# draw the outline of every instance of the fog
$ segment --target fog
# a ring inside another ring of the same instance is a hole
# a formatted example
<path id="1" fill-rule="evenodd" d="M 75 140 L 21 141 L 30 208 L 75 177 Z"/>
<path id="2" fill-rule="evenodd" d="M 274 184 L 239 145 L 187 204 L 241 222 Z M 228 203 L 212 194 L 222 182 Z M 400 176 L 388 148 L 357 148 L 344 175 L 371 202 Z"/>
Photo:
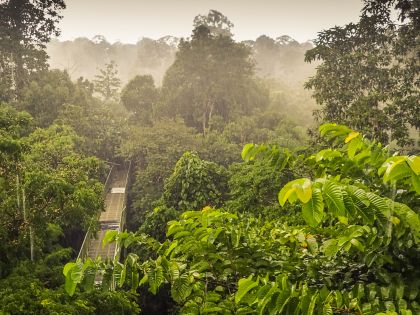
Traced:
<path id="1" fill-rule="evenodd" d="M 91 80 L 105 64 L 114 60 L 118 67 L 119 76 L 124 84 L 136 75 L 143 74 L 151 74 L 159 86 L 165 73 L 174 60 L 180 38 L 168 36 L 157 39 L 143 38 L 135 44 L 121 43 L 122 42 L 111 43 L 103 36 L 98 35 L 90 39 L 83 37 L 70 41 L 53 40 L 48 44 L 47 52 L 50 57 L 49 61 L 50 67 L 68 71 L 73 80 L 82 77 Z M 262 35 L 255 40 L 242 41 L 251 48 L 257 75 L 264 78 L 276 79 L 295 85 L 299 85 L 314 73 L 316 64 L 304 63 L 304 57 L 305 51 L 313 47 L 311 42 L 300 43 L 287 35 L 278 36 L 277 39 Z"/>

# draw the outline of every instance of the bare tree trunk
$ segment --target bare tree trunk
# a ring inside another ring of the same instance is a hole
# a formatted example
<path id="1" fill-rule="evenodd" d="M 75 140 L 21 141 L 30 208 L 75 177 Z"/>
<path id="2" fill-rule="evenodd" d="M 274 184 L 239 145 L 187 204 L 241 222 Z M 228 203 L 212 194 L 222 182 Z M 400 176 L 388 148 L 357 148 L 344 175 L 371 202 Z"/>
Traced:
<path id="1" fill-rule="evenodd" d="M 214 104 L 212 101 L 210 104 L 210 110 L 208 120 L 208 131 L 212 130 L 211 129 L 211 121 L 212 115 L 214 108 Z"/>
<path id="2" fill-rule="evenodd" d="M 29 229 L 30 249 L 30 255 L 31 261 L 34 261 L 34 233 L 33 229 L 32 222 L 28 223 L 28 216 L 26 208 L 26 196 L 24 188 L 22 188 L 22 207 L 24 216 L 24 220 L 26 224 L 29 224 Z"/>
<path id="3" fill-rule="evenodd" d="M 202 120 L 203 135 L 205 138 L 206 134 L 206 114 L 204 111 Z"/>
<path id="4" fill-rule="evenodd" d="M 16 197 L 17 207 L 20 211 L 21 210 L 20 205 L 20 179 L 18 174 L 16 177 Z"/>

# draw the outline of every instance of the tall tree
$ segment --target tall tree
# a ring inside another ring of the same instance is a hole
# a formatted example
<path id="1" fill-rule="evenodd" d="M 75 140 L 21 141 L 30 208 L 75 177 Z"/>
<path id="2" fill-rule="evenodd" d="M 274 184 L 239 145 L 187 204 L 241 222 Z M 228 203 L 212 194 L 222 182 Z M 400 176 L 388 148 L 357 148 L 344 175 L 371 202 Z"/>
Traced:
<path id="1" fill-rule="evenodd" d="M 216 10 L 210 10 L 207 15 L 199 15 L 195 17 L 193 24 L 194 28 L 196 28 L 202 25 L 207 27 L 210 31 L 212 35 L 219 35 L 231 37 L 233 35 L 231 31 L 234 25 L 227 17 L 220 12 Z"/>
<path id="2" fill-rule="evenodd" d="M 10 100 L 15 98 L 19 95 L 22 88 L 28 83 L 30 74 L 47 68 L 47 56 L 45 48 L 51 37 L 59 35 L 59 31 L 56 26 L 61 17 L 60 12 L 65 8 L 65 4 L 63 0 L 51 0 L 47 1 L 35 0 L 4 0 L 0 4 L 0 100 Z"/>
<path id="3" fill-rule="evenodd" d="M 128 82 L 128 83 L 123 89 L 121 95 L 121 101 L 124 107 L 128 110 L 134 113 L 136 117 L 143 122 L 150 122 L 152 113 L 152 108 L 156 101 L 158 97 L 158 91 L 155 86 L 153 78 L 151 75 L 146 75 L 140 76 L 138 75 Z"/>
<path id="4" fill-rule="evenodd" d="M 104 69 L 100 69 L 100 73 L 95 76 L 94 85 L 95 91 L 99 93 L 103 98 L 105 102 L 114 101 L 118 98 L 118 92 L 121 85 L 121 81 L 118 77 L 118 72 L 116 62 L 112 61 L 106 64 Z"/>
<path id="5" fill-rule="evenodd" d="M 419 1 L 413 0 L 365 0 L 359 23 L 351 23 L 342 27 L 335 27 L 320 33 L 315 41 L 316 47 L 306 52 L 306 60 L 310 62 L 317 60 L 324 61 L 318 68 L 316 75 L 306 83 L 306 87 L 314 89 L 314 97 L 322 107 L 316 114 L 321 121 L 329 121 L 343 123 L 362 131 L 367 135 L 384 143 L 396 140 L 402 146 L 413 143 L 409 136 L 409 129 L 414 126 L 418 131 L 420 127 L 419 92 L 420 83 L 418 75 L 420 69 L 419 56 L 419 40 L 420 22 Z M 393 18 L 393 11 L 398 13 L 397 19 Z"/>
<path id="6" fill-rule="evenodd" d="M 266 107 L 268 100 L 268 93 L 253 78 L 254 68 L 250 58 L 250 50 L 244 45 L 233 41 L 229 36 L 214 36 L 207 27 L 201 25 L 193 31 L 193 35 L 190 41 L 182 41 L 179 46 L 179 50 L 174 63 L 168 70 L 163 81 L 162 92 L 162 102 L 165 107 L 165 113 L 174 116 L 179 115 L 184 118 L 187 125 L 195 127 L 205 135 L 212 127 L 212 123 L 215 116 L 219 116 L 226 122 L 239 115 L 249 114 L 256 109 Z"/>

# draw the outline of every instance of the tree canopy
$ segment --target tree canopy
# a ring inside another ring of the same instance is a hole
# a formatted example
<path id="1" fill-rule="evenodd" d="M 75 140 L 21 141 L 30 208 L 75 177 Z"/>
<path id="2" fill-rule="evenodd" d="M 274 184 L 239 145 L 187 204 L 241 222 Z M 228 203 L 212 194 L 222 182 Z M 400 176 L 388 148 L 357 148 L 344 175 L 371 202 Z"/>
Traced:
<path id="1" fill-rule="evenodd" d="M 57 24 L 61 17 L 60 13 L 66 7 L 63 0 L 40 1 L 18 0 L 5 0 L 0 5 L 0 69 L 2 74 L 0 78 L 0 101 L 7 101 L 15 99 L 20 93 L 22 88 L 28 83 L 30 74 L 36 71 L 47 69 L 47 55 L 44 50 L 51 37 L 60 35 Z"/>
<path id="2" fill-rule="evenodd" d="M 315 42 L 316 47 L 306 53 L 306 61 L 322 60 L 322 64 L 318 66 L 316 74 L 306 83 L 306 87 L 314 90 L 314 97 L 323 108 L 317 112 L 318 120 L 341 123 L 363 131 L 366 135 L 385 143 L 395 140 L 401 146 L 412 144 L 413 140 L 410 136 L 410 128 L 415 128 L 418 133 L 420 127 L 419 94 L 419 84 L 418 75 L 420 67 L 418 55 L 419 11 L 419 2 L 410 0 L 392 1 L 381 1 L 365 0 L 359 21 L 320 32 Z M 394 20 L 394 11 L 398 18 Z"/>
<path id="3" fill-rule="evenodd" d="M 188 125 L 194 127 L 205 135 L 211 129 L 213 118 L 218 115 L 226 122 L 241 115 L 245 115 L 266 107 L 268 103 L 268 93 L 252 77 L 254 69 L 250 57 L 250 50 L 244 45 L 233 41 L 229 36 L 214 36 L 206 26 L 200 25 L 194 31 L 190 41 L 182 41 L 174 63 L 168 70 L 163 81 L 162 96 L 165 104 L 163 110 L 172 116 L 180 115 Z"/>

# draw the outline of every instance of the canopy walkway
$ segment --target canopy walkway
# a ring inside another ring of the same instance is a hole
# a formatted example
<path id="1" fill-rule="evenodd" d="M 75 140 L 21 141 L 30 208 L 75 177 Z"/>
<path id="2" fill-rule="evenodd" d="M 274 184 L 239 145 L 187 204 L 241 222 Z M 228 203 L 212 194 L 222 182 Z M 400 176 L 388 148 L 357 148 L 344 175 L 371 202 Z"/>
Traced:
<path id="1" fill-rule="evenodd" d="M 99 218 L 100 228 L 98 232 L 94 233 L 89 229 L 86 234 L 78 256 L 83 260 L 87 259 L 88 257 L 94 260 L 100 256 L 102 260 L 119 258 L 119 249 L 116 243 L 107 244 L 106 246 L 103 246 L 103 240 L 107 231 L 112 230 L 122 231 L 125 225 L 126 213 L 126 194 L 131 163 L 127 165 L 116 165 L 112 167 L 108 175 L 105 185 L 104 195 L 105 203 L 105 211 L 100 213 Z"/>

